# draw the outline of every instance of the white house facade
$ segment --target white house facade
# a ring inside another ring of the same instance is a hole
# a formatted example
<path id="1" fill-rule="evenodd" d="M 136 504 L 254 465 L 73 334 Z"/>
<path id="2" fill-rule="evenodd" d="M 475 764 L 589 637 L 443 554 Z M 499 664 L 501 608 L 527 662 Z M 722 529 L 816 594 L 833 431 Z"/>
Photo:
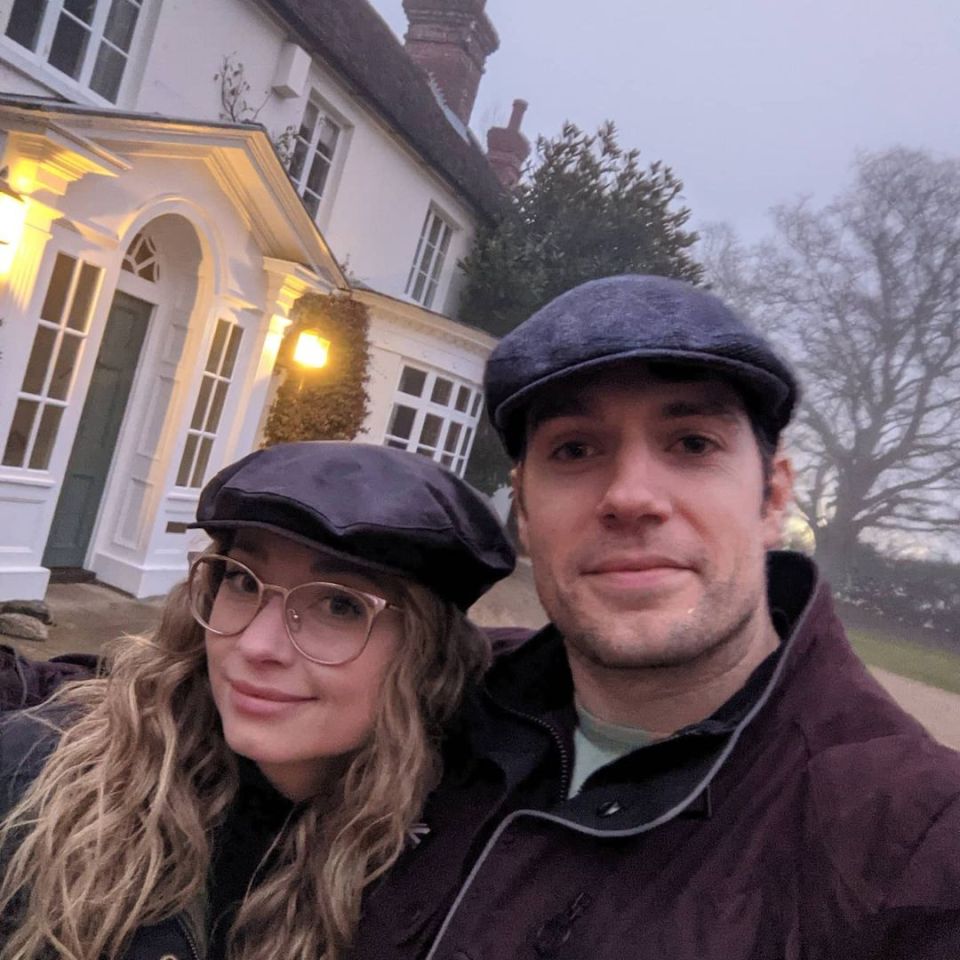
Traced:
<path id="1" fill-rule="evenodd" d="M 363 0 L 0 0 L 0 469 L 0 599 L 43 597 L 51 571 L 82 569 L 138 597 L 162 593 L 181 577 L 197 534 L 187 531 L 201 486 L 220 467 L 255 447 L 276 379 L 274 365 L 293 304 L 307 292 L 347 292 L 367 305 L 371 317 L 370 412 L 362 440 L 415 450 L 462 474 L 480 415 L 480 380 L 493 338 L 456 321 L 460 259 L 468 253 L 478 223 L 494 214 L 503 192 L 491 165 L 466 127 L 464 91 L 470 104 L 493 33 L 480 0 L 467 18 L 463 0 L 409 0 L 411 27 L 406 50 Z M 466 66 L 452 79 L 421 69 L 437 51 L 416 47 L 415 27 L 431 15 L 453 17 L 452 43 Z"/>

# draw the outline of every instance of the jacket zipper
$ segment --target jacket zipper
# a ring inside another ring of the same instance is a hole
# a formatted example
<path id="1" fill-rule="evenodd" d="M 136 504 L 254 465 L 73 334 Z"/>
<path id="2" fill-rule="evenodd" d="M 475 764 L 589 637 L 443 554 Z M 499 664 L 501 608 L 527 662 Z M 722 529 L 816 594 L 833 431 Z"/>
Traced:
<path id="1" fill-rule="evenodd" d="M 195 937 L 188 924 L 182 915 L 178 915 L 174 918 L 184 937 L 187 942 L 192 960 L 201 960 Z"/>
<path id="2" fill-rule="evenodd" d="M 497 708 L 513 716 L 531 723 L 547 732 L 557 747 L 561 762 L 561 778 L 559 798 L 561 802 L 567 798 L 571 774 L 571 761 L 565 742 L 560 734 L 553 725 L 539 717 L 505 706 L 494 699 L 492 695 L 486 689 L 484 693 Z"/>

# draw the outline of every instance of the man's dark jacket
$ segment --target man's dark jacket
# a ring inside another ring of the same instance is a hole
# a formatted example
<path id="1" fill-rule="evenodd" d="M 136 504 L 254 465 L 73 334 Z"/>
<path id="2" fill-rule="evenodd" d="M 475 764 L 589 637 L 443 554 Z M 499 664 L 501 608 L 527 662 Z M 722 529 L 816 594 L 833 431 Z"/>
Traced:
<path id="1" fill-rule="evenodd" d="M 678 960 L 960 960 L 960 755 L 938 745 L 878 687 L 851 650 L 813 565 L 795 554 L 778 554 L 771 557 L 771 604 L 787 638 L 737 695 L 708 720 L 640 750 L 594 773 L 576 798 L 565 800 L 572 759 L 572 684 L 560 638 L 551 627 L 496 662 L 482 694 L 469 704 L 450 744 L 448 773 L 423 815 L 430 832 L 369 896 L 352 957 L 382 960 L 621 960 L 647 958 Z"/>

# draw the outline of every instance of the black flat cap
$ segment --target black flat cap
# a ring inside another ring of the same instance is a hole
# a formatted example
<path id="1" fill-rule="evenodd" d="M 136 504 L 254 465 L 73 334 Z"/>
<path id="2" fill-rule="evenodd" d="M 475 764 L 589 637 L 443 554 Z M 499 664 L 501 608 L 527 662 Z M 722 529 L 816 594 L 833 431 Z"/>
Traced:
<path id="1" fill-rule="evenodd" d="M 502 339 L 489 358 L 485 374 L 487 412 L 511 456 L 516 458 L 523 448 L 526 410 L 535 393 L 569 376 L 626 360 L 659 361 L 699 366 L 714 370 L 740 390 L 756 421 L 774 441 L 789 421 L 798 398 L 798 384 L 788 364 L 776 354 L 771 345 L 714 295 L 685 282 L 654 276 L 624 275 L 587 282 L 555 298 Z"/>
<path id="2" fill-rule="evenodd" d="M 420 583 L 464 610 L 515 567 L 515 554 L 497 519 L 480 494 L 449 471 L 422 456 L 385 447 L 351 442 L 301 442 L 276 445 L 253 453 L 220 471 L 202 490 L 195 525 L 211 533 L 244 527 L 268 528 L 303 542 Z"/>

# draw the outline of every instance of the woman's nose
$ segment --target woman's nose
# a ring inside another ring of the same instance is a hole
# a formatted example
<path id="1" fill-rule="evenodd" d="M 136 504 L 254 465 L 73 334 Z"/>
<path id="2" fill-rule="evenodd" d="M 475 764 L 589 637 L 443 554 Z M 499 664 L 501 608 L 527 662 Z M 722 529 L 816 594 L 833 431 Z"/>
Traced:
<path id="1" fill-rule="evenodd" d="M 287 633 L 284 619 L 286 615 L 284 597 L 277 592 L 271 591 L 265 598 L 260 608 L 253 619 L 237 637 L 237 649 L 250 660 L 290 663 L 296 655 Z"/>

